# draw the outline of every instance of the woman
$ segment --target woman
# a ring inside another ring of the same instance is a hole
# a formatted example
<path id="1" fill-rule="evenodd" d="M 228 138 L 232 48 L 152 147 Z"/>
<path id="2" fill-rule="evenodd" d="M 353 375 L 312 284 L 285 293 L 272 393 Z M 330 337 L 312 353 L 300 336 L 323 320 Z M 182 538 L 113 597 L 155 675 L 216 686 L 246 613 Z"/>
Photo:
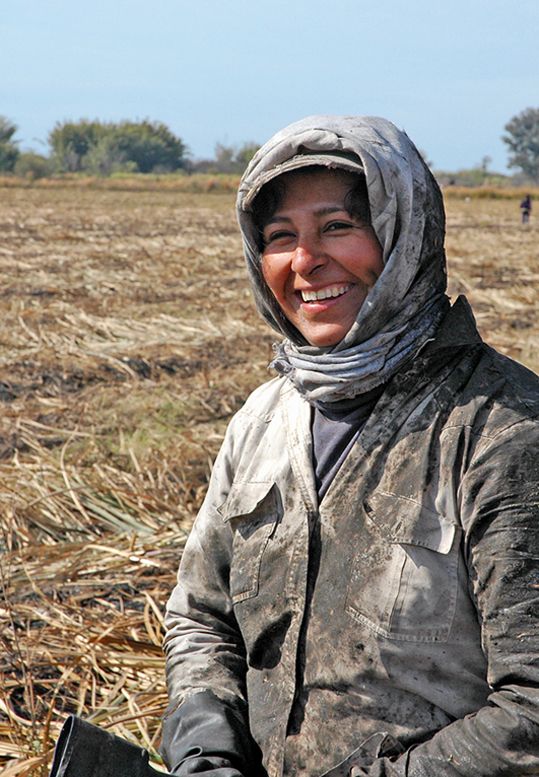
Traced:
<path id="1" fill-rule="evenodd" d="M 539 774 L 539 676 L 537 630 L 538 448 L 539 380 L 527 370 L 484 345 L 464 297 L 451 306 L 445 294 L 444 213 L 440 190 L 408 137 L 382 118 L 322 117 L 307 118 L 277 133 L 254 157 L 240 184 L 237 210 L 256 302 L 264 318 L 285 337 L 272 364 L 280 376 L 256 390 L 232 421 L 214 468 L 208 493 L 185 550 L 176 587 L 168 604 L 166 646 L 170 707 L 164 722 L 163 751 L 172 771 L 180 775 L 207 773 L 216 777 L 300 775 L 482 776 Z"/>

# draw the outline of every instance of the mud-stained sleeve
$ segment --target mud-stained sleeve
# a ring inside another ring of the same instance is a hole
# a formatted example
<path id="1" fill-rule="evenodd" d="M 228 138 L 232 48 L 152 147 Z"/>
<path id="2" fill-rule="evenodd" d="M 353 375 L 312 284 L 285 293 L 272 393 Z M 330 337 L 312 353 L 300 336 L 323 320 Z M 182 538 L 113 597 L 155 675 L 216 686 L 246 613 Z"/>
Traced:
<path id="1" fill-rule="evenodd" d="M 166 633 L 164 643 L 166 658 L 167 684 L 171 705 L 176 704 L 198 689 L 210 686 L 222 697 L 244 698 L 245 653 L 233 611 L 228 589 L 229 568 L 232 549 L 232 535 L 216 509 L 225 501 L 232 478 L 231 452 L 233 432 L 230 428 L 216 460 L 205 500 L 195 521 L 182 556 L 176 585 L 167 604 L 165 620 Z"/>
<path id="2" fill-rule="evenodd" d="M 536 420 L 525 420 L 500 433 L 493 439 L 481 440 L 460 485 L 461 517 L 466 539 L 471 594 L 476 603 L 482 630 L 482 644 L 488 663 L 488 681 L 491 691 L 487 705 L 476 712 L 447 726 L 428 741 L 412 749 L 395 761 L 381 758 L 356 770 L 354 774 L 372 777 L 516 777 L 539 774 L 539 427 Z"/>
<path id="3" fill-rule="evenodd" d="M 228 587 L 232 540 L 230 529 L 216 510 L 226 498 L 232 480 L 234 435 L 232 423 L 215 463 L 207 495 L 185 547 L 178 574 L 178 581 L 167 604 L 165 648 L 169 706 L 164 718 L 162 752 L 170 768 L 180 774 L 198 770 L 232 765 L 240 769 L 245 758 L 250 758 L 251 741 L 248 730 L 245 693 L 245 650 L 232 608 Z M 235 752 L 241 741 L 243 752 Z"/>

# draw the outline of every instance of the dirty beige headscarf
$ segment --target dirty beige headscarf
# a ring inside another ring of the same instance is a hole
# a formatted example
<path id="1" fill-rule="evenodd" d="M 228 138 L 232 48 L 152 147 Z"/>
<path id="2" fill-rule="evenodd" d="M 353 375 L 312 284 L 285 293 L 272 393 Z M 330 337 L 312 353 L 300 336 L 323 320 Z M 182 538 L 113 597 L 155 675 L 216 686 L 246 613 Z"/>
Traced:
<path id="1" fill-rule="evenodd" d="M 408 136 L 386 120 L 375 117 L 312 116 L 290 125 L 275 135 L 257 152 L 242 178 L 237 199 L 238 218 L 243 237 L 245 254 L 257 305 L 264 318 L 287 338 L 278 346 L 272 366 L 290 379 L 307 399 L 314 404 L 333 402 L 364 393 L 385 382 L 431 338 L 447 308 L 445 256 L 443 246 L 445 221 L 442 197 L 437 184 Z M 312 347 L 285 317 L 263 279 L 261 267 L 261 237 L 251 215 L 252 203 L 265 183 L 287 171 L 310 165 L 336 167 L 365 175 L 373 228 L 383 249 L 384 270 L 366 298 L 352 327 L 338 344 L 330 347 Z"/>

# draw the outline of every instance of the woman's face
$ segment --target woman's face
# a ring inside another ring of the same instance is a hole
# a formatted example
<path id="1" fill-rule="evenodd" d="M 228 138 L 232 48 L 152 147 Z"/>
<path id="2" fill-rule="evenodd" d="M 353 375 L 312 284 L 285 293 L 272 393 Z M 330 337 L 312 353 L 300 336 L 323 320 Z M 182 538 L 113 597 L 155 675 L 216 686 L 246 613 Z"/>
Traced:
<path id="1" fill-rule="evenodd" d="M 283 175 L 284 194 L 276 211 L 263 230 L 264 244 L 262 259 L 263 276 L 285 316 L 303 335 L 311 345 L 323 347 L 336 345 L 350 329 L 369 291 L 383 270 L 382 249 L 371 226 L 350 215 L 345 206 L 345 200 L 357 177 L 347 171 L 322 169 L 308 172 L 296 171 Z"/>

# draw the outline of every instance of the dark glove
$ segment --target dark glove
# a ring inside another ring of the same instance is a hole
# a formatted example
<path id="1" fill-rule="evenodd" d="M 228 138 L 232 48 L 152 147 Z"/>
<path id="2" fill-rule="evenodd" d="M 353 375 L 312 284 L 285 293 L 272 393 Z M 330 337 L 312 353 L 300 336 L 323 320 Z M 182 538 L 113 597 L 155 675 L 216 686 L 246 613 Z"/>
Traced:
<path id="1" fill-rule="evenodd" d="M 197 756 L 193 755 L 183 761 L 177 769 L 173 770 L 173 774 L 183 777 L 196 774 L 199 777 L 244 777 L 239 771 L 231 766 L 230 762 L 225 759 L 214 757 Z"/>
<path id="2" fill-rule="evenodd" d="M 194 694 L 165 716 L 163 720 L 163 732 L 161 750 L 164 759 L 173 774 L 183 777 L 194 774 L 204 777 L 267 777 L 261 765 L 261 752 L 250 733 L 246 710 L 223 701 L 210 691 L 203 691 Z"/>

